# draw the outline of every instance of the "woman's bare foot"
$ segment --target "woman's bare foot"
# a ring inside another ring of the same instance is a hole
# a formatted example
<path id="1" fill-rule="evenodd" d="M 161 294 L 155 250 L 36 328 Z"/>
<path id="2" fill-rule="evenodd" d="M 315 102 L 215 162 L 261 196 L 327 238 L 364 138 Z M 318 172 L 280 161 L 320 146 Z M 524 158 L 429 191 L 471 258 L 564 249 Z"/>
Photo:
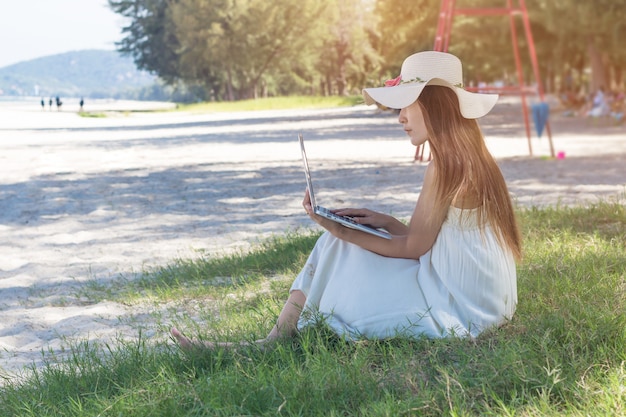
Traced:
<path id="1" fill-rule="evenodd" d="M 272 329 L 266 338 L 257 340 L 252 342 L 248 341 L 236 342 L 217 342 L 197 341 L 184 336 L 176 327 L 172 327 L 170 331 L 171 335 L 178 343 L 183 350 L 203 349 L 227 348 L 225 349 L 250 346 L 258 346 L 264 349 L 270 344 L 282 338 L 293 336 L 297 330 L 297 322 L 302 311 L 302 307 L 306 301 L 306 297 L 302 291 L 295 290 L 290 293 L 289 297 L 278 318 L 276 324 Z"/>
<path id="2" fill-rule="evenodd" d="M 231 349 L 229 348 L 244 347 L 254 345 L 264 346 L 268 342 L 273 339 L 266 338 L 257 340 L 251 343 L 246 341 L 238 342 L 220 342 L 198 341 L 189 338 L 182 334 L 176 327 L 171 327 L 170 333 L 176 340 L 183 350 L 188 351 L 199 348 L 209 349 L 222 348 Z"/>
<path id="3" fill-rule="evenodd" d="M 172 327 L 170 331 L 170 334 L 175 338 L 177 342 L 183 350 L 190 350 L 197 346 L 197 343 L 193 341 L 187 337 L 182 334 L 176 327 Z"/>

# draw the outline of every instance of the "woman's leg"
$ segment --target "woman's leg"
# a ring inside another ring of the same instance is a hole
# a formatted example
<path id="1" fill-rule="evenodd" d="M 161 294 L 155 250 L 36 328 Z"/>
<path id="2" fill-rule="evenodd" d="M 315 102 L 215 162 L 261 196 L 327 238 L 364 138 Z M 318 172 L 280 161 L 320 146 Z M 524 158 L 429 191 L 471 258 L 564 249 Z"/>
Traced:
<path id="1" fill-rule="evenodd" d="M 297 329 L 297 323 L 306 300 L 306 297 L 302 291 L 298 290 L 292 290 L 277 320 L 276 324 L 267 336 L 265 340 L 272 340 L 281 337 L 290 337 L 294 335 Z"/>
<path id="2" fill-rule="evenodd" d="M 276 339 L 280 337 L 290 337 L 294 335 L 297 329 L 297 323 L 306 299 L 306 297 L 302 291 L 298 290 L 293 290 L 290 294 L 277 320 L 276 324 L 265 339 L 260 339 L 254 342 L 261 345 L 265 343 Z M 170 333 L 184 350 L 189 350 L 195 348 L 214 348 L 218 347 L 229 348 L 251 345 L 249 342 L 198 342 L 183 335 L 176 327 L 172 327 Z"/>

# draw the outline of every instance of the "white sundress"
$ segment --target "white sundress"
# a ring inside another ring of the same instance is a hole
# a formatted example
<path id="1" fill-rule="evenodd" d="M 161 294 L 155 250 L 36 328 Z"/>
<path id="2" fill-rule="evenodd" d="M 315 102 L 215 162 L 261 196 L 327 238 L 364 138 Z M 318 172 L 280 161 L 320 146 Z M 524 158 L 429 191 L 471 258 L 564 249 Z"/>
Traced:
<path id="1" fill-rule="evenodd" d="M 299 330 L 322 319 L 339 335 L 350 340 L 365 338 L 383 339 L 398 336 L 411 336 L 444 337 L 452 335 L 461 336 L 476 336 L 487 328 L 501 324 L 513 315 L 517 302 L 516 266 L 511 252 L 499 245 L 491 228 L 487 226 L 482 233 L 477 222 L 477 210 L 463 210 L 451 206 L 433 247 L 418 260 L 384 257 L 337 238 L 327 232 L 320 237 L 302 270 L 293 283 L 290 291 L 299 290 L 305 294 L 306 301 L 298 323 Z"/>

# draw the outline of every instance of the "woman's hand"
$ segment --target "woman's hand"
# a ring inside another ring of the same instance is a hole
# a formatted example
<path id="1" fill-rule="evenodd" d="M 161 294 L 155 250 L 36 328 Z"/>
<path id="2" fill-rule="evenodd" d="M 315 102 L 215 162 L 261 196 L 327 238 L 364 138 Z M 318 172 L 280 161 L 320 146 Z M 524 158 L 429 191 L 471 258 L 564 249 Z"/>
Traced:
<path id="1" fill-rule="evenodd" d="M 356 209 L 354 208 L 343 208 L 341 209 L 332 210 L 332 212 L 338 215 L 352 218 L 357 223 L 370 226 L 376 228 L 386 228 L 390 220 L 390 216 L 367 209 L 363 208 Z"/>
<path id="2" fill-rule="evenodd" d="M 333 212 L 339 215 L 351 217 L 357 223 L 370 226 L 375 228 L 384 229 L 393 235 L 406 235 L 408 232 L 408 226 L 392 216 L 384 214 L 367 209 L 360 209 L 346 208 L 344 209 L 333 210 Z"/>
<path id="3" fill-rule="evenodd" d="M 305 195 L 302 204 L 306 212 L 310 217 L 312 213 L 313 214 L 314 214 L 309 192 L 307 187 L 305 191 Z"/>
<path id="4" fill-rule="evenodd" d="M 339 231 L 343 227 L 338 223 L 334 222 L 316 214 L 315 214 L 312 206 L 308 189 L 306 189 L 304 198 L 302 204 L 305 210 L 311 219 L 327 230 L 331 233 L 337 236 Z"/>
<path id="5" fill-rule="evenodd" d="M 356 223 L 370 226 L 371 227 L 384 229 L 392 234 L 399 235 L 405 235 L 408 231 L 408 226 L 391 216 L 363 208 L 356 209 L 354 208 L 340 208 L 331 211 L 335 214 L 352 218 Z M 302 204 L 312 220 L 319 224 L 333 234 L 339 237 L 341 232 L 345 232 L 344 227 L 337 223 L 315 214 L 312 207 L 309 194 L 307 190 Z"/>

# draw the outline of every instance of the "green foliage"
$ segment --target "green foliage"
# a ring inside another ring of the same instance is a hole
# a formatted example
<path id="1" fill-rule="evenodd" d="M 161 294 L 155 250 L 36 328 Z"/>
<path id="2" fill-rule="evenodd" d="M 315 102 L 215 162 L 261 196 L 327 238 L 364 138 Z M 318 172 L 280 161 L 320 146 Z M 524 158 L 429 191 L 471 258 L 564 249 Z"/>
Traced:
<path id="1" fill-rule="evenodd" d="M 236 1 L 232 0 L 110 0 L 111 7 L 132 22 L 124 29 L 126 36 L 119 44 L 120 50 L 133 56 L 140 67 L 157 73 L 169 83 L 180 81 L 203 86 L 206 97 L 218 100 L 244 99 L 263 96 L 306 94 L 316 95 L 355 94 L 364 86 L 381 85 L 383 80 L 398 75 L 403 58 L 413 53 L 433 48 L 441 2 L 436 0 L 419 0 L 408 2 L 399 0 L 279 0 L 272 2 L 257 0 Z M 614 85 L 622 80 L 626 57 L 621 41 L 626 34 L 626 0 L 591 2 L 528 0 L 527 4 L 535 47 L 544 84 L 552 86 L 574 77 L 578 88 L 589 80 L 584 69 L 592 67 L 593 87 Z M 453 18 L 449 50 L 464 61 L 466 83 L 502 81 L 509 84 L 518 84 L 512 41 L 511 19 L 505 15 L 494 16 L 457 14 Z M 524 82 L 533 85 L 534 78 L 523 21 L 518 13 L 512 18 L 520 51 Z M 507 8 L 505 0 L 464 0 L 456 2 L 456 9 Z M 520 2 L 512 1 L 511 6 L 518 7 Z"/>
<path id="2" fill-rule="evenodd" d="M 537 34 L 538 55 L 544 75 L 556 72 L 555 76 L 560 83 L 560 87 L 569 87 L 562 81 L 565 77 L 574 79 L 574 88 L 580 89 L 582 85 L 589 83 L 592 91 L 602 86 L 608 88 L 614 83 L 620 83 L 621 73 L 626 65 L 626 54 L 621 45 L 626 32 L 626 1 L 622 0 L 613 1 L 609 0 L 590 2 L 574 2 L 562 0 L 547 2 L 540 0 L 528 0 L 528 6 L 533 23 L 533 29 Z M 585 73 L 586 68 L 591 68 L 591 79 Z M 611 75 L 611 69 L 617 72 Z"/>
<path id="3" fill-rule="evenodd" d="M 346 94 L 359 93 L 368 80 L 368 74 L 377 72 L 381 64 L 380 54 L 372 47 L 372 40 L 376 35 L 375 22 L 369 2 L 361 0 L 328 0 L 327 5 L 327 22 L 320 36 L 323 40 L 323 44 L 316 57 L 316 66 L 310 71 L 313 78 L 317 72 L 321 78 L 319 82 L 324 86 L 322 92 L 331 95 L 336 94 L 342 96 Z"/>
<path id="4" fill-rule="evenodd" d="M 126 18 L 130 23 L 122 31 L 126 36 L 117 44 L 120 52 L 133 58 L 138 68 L 156 74 L 167 82 L 173 82 L 180 77 L 179 49 L 180 45 L 169 15 L 169 0 L 108 0 L 110 8 L 115 12 Z"/>
<path id="5" fill-rule="evenodd" d="M 0 392 L 0 415 L 23 416 L 120 416 L 283 415 L 332 416 L 347 415 L 370 416 L 507 416 L 520 415 L 563 416 L 624 416 L 626 407 L 626 208 L 621 202 L 607 202 L 585 207 L 536 208 L 519 210 L 526 255 L 518 269 L 520 302 L 514 320 L 475 339 L 400 339 L 347 343 L 339 339 L 321 323 L 300 333 L 296 338 L 277 342 L 269 347 L 250 346 L 231 350 L 221 349 L 183 353 L 172 343 L 153 342 L 140 333 L 136 340 L 101 346 L 85 342 L 71 347 L 65 359 L 48 356 L 45 365 L 21 382 L 6 384 Z M 292 277 L 286 277 L 262 296 L 250 296 L 256 285 L 275 281 L 276 274 L 291 274 L 299 268 L 317 235 L 290 235 L 269 241 L 247 254 L 190 262 L 182 261 L 144 279 L 142 287 L 176 287 L 180 296 L 196 293 L 200 288 L 215 295 L 210 301 L 205 295 L 196 308 L 203 309 L 201 334 L 224 335 L 224 326 L 230 326 L 231 337 L 244 340 L 272 326 L 271 320 L 260 319 L 268 300 L 276 304 L 283 298 Z M 212 319 L 216 314 L 213 302 L 221 305 L 220 315 L 240 318 L 223 321 Z M 242 279 L 215 281 L 219 275 Z"/>
<path id="6" fill-rule="evenodd" d="M 375 2 L 374 14 L 377 16 L 378 22 L 377 28 L 379 39 L 375 46 L 383 58 L 384 65 L 381 69 L 384 79 L 396 77 L 400 72 L 400 66 L 405 58 L 411 54 L 424 50 L 429 50 L 433 48 L 438 19 L 440 0 L 420 0 L 408 2 L 401 0 L 392 0 L 384 1 L 380 0 Z M 383 85 L 380 81 L 372 83 L 374 85 Z"/>
<path id="7" fill-rule="evenodd" d="M 278 92 L 284 94 L 279 85 L 271 82 L 275 75 L 279 75 L 286 70 L 288 74 L 295 72 L 309 59 L 310 54 L 322 45 L 317 35 L 321 26 L 319 17 L 324 15 L 324 5 L 314 0 L 279 0 L 272 2 L 253 0 L 235 2 L 226 0 L 219 1 L 181 0 L 171 5 L 171 19 L 181 44 L 180 51 L 181 70 L 179 74 L 184 80 L 203 81 L 217 99 L 245 99 Z M 301 25 L 295 22 L 308 22 Z"/>
<path id="8" fill-rule="evenodd" d="M 329 0 L 322 2 L 311 0 L 279 0 L 272 2 L 257 0 L 236 1 L 230 0 L 181 0 L 174 2 L 151 0 L 110 0 L 109 4 L 114 11 L 128 18 L 130 23 L 124 30 L 126 37 L 118 44 L 122 52 L 133 56 L 139 67 L 157 73 L 169 84 L 179 80 L 189 83 L 203 85 L 208 97 L 219 100 L 230 100 L 272 95 L 309 94 L 342 94 L 360 90 L 364 77 L 364 70 L 375 70 L 380 57 L 368 44 L 374 30 L 369 8 L 363 6 L 372 2 L 365 0 Z"/>

